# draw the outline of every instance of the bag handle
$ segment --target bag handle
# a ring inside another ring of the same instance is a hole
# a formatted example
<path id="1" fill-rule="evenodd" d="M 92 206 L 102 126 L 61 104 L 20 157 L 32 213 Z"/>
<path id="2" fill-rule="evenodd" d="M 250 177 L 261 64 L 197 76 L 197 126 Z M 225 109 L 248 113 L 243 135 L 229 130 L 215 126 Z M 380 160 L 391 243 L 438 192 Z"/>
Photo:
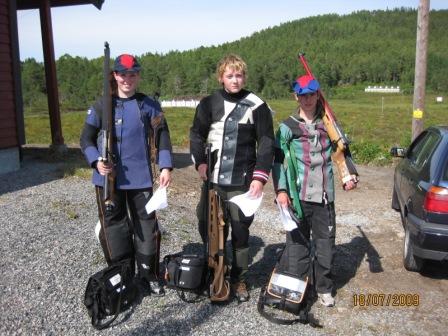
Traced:
<path id="1" fill-rule="evenodd" d="M 290 325 L 298 323 L 307 324 L 314 328 L 322 328 L 322 327 L 312 314 L 308 312 L 308 309 L 301 311 L 299 317 L 295 319 L 284 319 L 278 318 L 269 313 L 265 310 L 265 306 L 266 286 L 263 286 L 260 293 L 259 299 L 257 305 L 257 309 L 260 314 L 268 320 L 274 323 L 281 325 Z"/>

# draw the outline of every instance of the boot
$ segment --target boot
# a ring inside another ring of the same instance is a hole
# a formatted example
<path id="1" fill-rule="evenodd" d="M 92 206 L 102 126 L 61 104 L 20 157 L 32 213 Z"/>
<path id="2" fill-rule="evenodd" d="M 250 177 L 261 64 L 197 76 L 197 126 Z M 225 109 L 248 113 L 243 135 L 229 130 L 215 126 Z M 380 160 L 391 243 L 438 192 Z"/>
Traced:
<path id="1" fill-rule="evenodd" d="M 158 259 L 155 255 L 145 256 L 140 254 L 136 254 L 138 274 L 138 277 L 144 281 L 142 281 L 151 294 L 155 296 L 162 296 L 165 294 L 164 285 L 158 274 Z"/>
<path id="2" fill-rule="evenodd" d="M 158 281 L 149 281 L 150 292 L 151 294 L 152 295 L 156 297 L 161 297 L 165 295 L 165 292 L 163 283 L 161 281 L 157 280 Z"/>
<path id="3" fill-rule="evenodd" d="M 232 291 L 235 297 L 237 298 L 238 302 L 247 302 L 249 299 L 249 292 L 247 291 L 247 287 L 245 282 L 243 281 L 239 281 L 235 283 L 232 283 Z"/>
<path id="4" fill-rule="evenodd" d="M 232 289 L 233 293 L 239 302 L 245 302 L 249 300 L 249 294 L 247 290 L 247 286 L 244 280 L 248 269 L 249 252 L 249 248 L 241 248 L 239 249 L 232 249 L 233 255 L 231 274 L 232 284 Z"/>

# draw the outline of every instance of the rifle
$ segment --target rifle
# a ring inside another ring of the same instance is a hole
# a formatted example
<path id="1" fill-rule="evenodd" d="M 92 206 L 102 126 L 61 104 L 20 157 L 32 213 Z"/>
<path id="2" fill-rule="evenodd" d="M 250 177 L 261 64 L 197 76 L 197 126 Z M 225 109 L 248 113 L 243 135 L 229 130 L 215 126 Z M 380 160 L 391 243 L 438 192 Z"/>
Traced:
<path id="1" fill-rule="evenodd" d="M 321 90 L 319 88 L 319 99 L 324 109 L 323 121 L 334 149 L 332 156 L 332 160 L 335 162 L 343 186 L 350 181 L 358 182 L 358 176 L 359 176 L 351 156 L 349 148 L 349 141 L 345 135 L 337 121 L 337 120 L 333 111 L 325 99 Z M 311 71 L 305 58 L 305 54 L 300 52 L 298 56 L 307 74 L 315 78 Z"/>
<path id="2" fill-rule="evenodd" d="M 102 122 L 100 134 L 102 140 L 101 147 L 101 160 L 106 163 L 113 163 L 113 155 L 112 151 L 113 145 L 113 138 L 112 133 L 113 129 L 112 116 L 112 97 L 110 79 L 110 51 L 108 42 L 105 42 L 103 72 L 103 85 L 102 118 Z M 106 212 L 110 212 L 115 206 L 113 199 L 115 179 L 114 173 L 110 174 L 106 174 L 104 177 L 103 198 L 105 205 Z"/>
<path id="3" fill-rule="evenodd" d="M 224 234 L 225 223 L 223 219 L 223 215 L 219 205 L 220 201 L 216 192 L 213 188 L 211 180 L 212 162 L 211 144 L 207 144 L 207 158 L 208 172 L 207 187 L 208 191 L 207 200 L 207 220 L 208 244 L 207 248 L 208 252 L 208 265 L 213 273 L 212 283 L 210 285 L 210 301 L 222 302 L 228 300 L 230 292 L 230 284 L 225 278 L 227 270 L 227 266 L 225 263 L 225 232 Z"/>

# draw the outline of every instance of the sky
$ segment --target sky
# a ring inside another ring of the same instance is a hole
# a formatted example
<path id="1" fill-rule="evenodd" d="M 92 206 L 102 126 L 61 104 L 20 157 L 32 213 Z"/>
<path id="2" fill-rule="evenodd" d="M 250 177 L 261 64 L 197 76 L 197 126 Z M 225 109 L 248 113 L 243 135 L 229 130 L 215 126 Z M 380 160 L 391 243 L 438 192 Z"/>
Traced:
<path id="1" fill-rule="evenodd" d="M 181 51 L 231 42 L 251 35 L 255 32 L 287 22 L 307 17 L 333 13 L 342 15 L 361 10 L 383 10 L 404 7 L 418 8 L 419 0 L 322 0 L 316 1 L 302 0 L 139 0 L 105 0 L 101 10 L 92 5 L 83 5 L 51 8 L 55 55 L 56 59 L 65 54 L 91 59 L 103 56 L 105 40 L 109 42 L 111 51 L 111 58 L 123 53 L 130 53 L 138 56 L 147 53 L 165 53 L 175 50 Z M 20 55 L 21 61 L 32 57 L 41 63 L 43 57 L 39 13 L 37 10 L 22 10 L 17 12 Z M 448 9 L 448 0 L 429 0 L 431 10 Z"/>

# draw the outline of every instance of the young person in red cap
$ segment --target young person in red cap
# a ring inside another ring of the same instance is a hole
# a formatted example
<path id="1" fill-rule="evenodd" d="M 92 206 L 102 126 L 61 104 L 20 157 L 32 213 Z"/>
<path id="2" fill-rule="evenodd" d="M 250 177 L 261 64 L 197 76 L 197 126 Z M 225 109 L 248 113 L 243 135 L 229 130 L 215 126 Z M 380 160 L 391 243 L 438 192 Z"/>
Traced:
<path id="1" fill-rule="evenodd" d="M 274 136 L 273 131 L 272 111 L 264 101 L 252 92 L 244 89 L 247 73 L 247 65 L 238 55 L 230 54 L 221 59 L 217 66 L 217 78 L 222 88 L 201 100 L 197 108 L 190 132 L 190 151 L 200 178 L 205 182 L 209 177 L 223 202 L 223 212 L 226 225 L 226 236 L 230 226 L 232 230 L 231 237 L 233 258 L 230 276 L 233 293 L 240 302 L 247 301 L 249 297 L 246 282 L 249 258 L 249 228 L 254 218 L 254 215 L 246 217 L 236 204 L 227 201 L 232 197 L 249 191 L 254 198 L 261 196 L 264 186 L 268 179 L 272 165 Z M 207 234 L 206 201 L 205 183 L 204 183 L 197 212 L 199 231 L 205 243 Z M 211 177 L 207 176 L 208 167 L 205 153 L 206 143 L 211 143 L 212 158 Z"/>
<path id="2" fill-rule="evenodd" d="M 100 156 L 99 135 L 102 124 L 102 105 L 100 100 L 88 110 L 80 141 L 82 151 L 88 163 L 93 169 L 92 181 L 95 186 L 98 209 L 101 226 L 99 237 L 106 261 L 110 264 L 125 259 L 131 259 L 133 268 L 136 261 L 138 276 L 154 295 L 164 295 L 163 283 L 159 280 L 159 262 L 160 234 L 155 213 L 147 214 L 145 206 L 153 194 L 153 177 L 155 173 L 151 168 L 151 156 L 150 141 L 157 143 L 157 162 L 160 173 L 159 181 L 160 187 L 168 187 L 171 181 L 172 155 L 169 132 L 159 103 L 147 96 L 136 91 L 141 78 L 140 73 L 141 68 L 136 58 L 128 53 L 116 57 L 111 77 L 113 118 L 113 149 L 114 163 L 105 163 Z M 114 206 L 110 211 L 106 211 L 102 195 L 105 174 L 114 174 L 115 178 Z M 150 139 L 150 130 L 154 134 L 154 138 Z"/>
<path id="3" fill-rule="evenodd" d="M 333 165 L 331 159 L 332 145 L 322 120 L 324 110 L 319 101 L 319 81 L 308 75 L 299 77 L 293 84 L 294 98 L 299 104 L 296 113 L 281 123 L 277 132 L 274 164 L 273 171 L 273 178 L 278 204 L 284 208 L 292 209 L 298 224 L 297 228 L 287 232 L 285 249 L 280 261 L 280 267 L 303 278 L 310 275 L 310 253 L 313 245 L 315 250 L 314 254 L 315 288 L 318 294 L 320 303 L 327 307 L 334 306 L 334 286 L 331 271 L 335 241 L 335 214 L 334 201 L 335 195 Z M 353 189 L 357 185 L 351 181 L 343 187 L 347 190 Z M 293 198 L 298 198 L 298 202 L 293 202 Z M 311 235 L 313 244 L 309 243 Z"/>

